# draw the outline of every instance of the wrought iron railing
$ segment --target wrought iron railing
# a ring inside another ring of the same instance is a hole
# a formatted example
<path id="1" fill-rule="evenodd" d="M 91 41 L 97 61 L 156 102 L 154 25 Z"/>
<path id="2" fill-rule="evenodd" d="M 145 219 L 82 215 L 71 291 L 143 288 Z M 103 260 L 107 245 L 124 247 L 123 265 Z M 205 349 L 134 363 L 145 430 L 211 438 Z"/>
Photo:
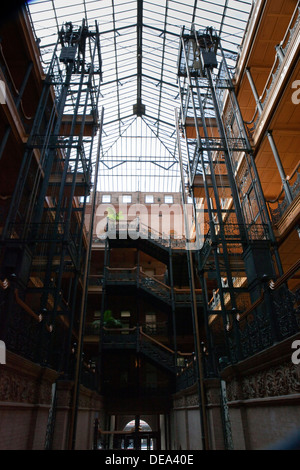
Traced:
<path id="1" fill-rule="evenodd" d="M 176 391 L 178 392 L 185 389 L 190 387 L 195 384 L 196 380 L 197 380 L 195 367 L 194 365 L 194 361 L 190 361 L 183 367 L 181 367 L 176 376 Z"/>
<path id="2" fill-rule="evenodd" d="M 132 220 L 117 221 L 108 219 L 106 231 L 106 237 L 114 239 L 119 235 L 121 239 L 131 238 L 135 239 L 140 238 L 147 240 L 164 248 L 179 249 L 185 249 L 186 245 L 186 240 L 184 237 L 174 238 L 171 234 L 167 234 L 160 232 L 149 226 L 140 222 L 138 218 Z"/>
<path id="3" fill-rule="evenodd" d="M 89 278 L 88 285 L 91 287 L 95 287 L 99 286 L 99 287 L 103 285 L 103 279 L 104 279 L 103 275 L 91 275 L 90 273 Z"/>
<path id="4" fill-rule="evenodd" d="M 271 280 L 265 286 L 260 298 L 249 307 L 246 311 L 239 313 L 236 318 L 232 317 L 232 321 L 228 329 L 228 341 L 230 352 L 230 362 L 237 362 L 265 349 L 299 332 L 300 328 L 300 290 L 297 278 L 300 268 L 300 262 L 299 260 L 290 268 L 291 269 L 275 282 Z"/>
<path id="5" fill-rule="evenodd" d="M 151 294 L 156 296 L 170 304 L 172 300 L 172 288 L 160 280 L 162 276 L 158 276 L 154 275 L 150 276 L 136 267 L 130 268 L 107 268 L 107 274 L 106 281 L 109 285 L 111 283 L 133 284 L 142 288 Z M 176 304 L 187 304 L 191 302 L 190 290 L 182 288 L 174 288 L 174 300 Z M 198 302 L 202 302 L 201 290 L 197 289 L 196 292 L 196 297 Z"/>
<path id="6" fill-rule="evenodd" d="M 183 353 L 179 351 L 176 352 L 151 335 L 147 334 L 142 326 L 138 326 L 131 328 L 108 328 L 104 327 L 102 337 L 101 335 L 102 347 L 109 349 L 116 349 L 120 348 L 125 349 L 135 349 L 142 352 L 142 353 L 166 368 L 177 374 L 183 371 L 190 363 L 193 359 L 193 353 Z"/>
<path id="7" fill-rule="evenodd" d="M 147 322 L 141 325 L 143 330 L 147 335 L 152 336 L 167 336 L 169 331 L 168 325 L 168 321 L 164 321 L 160 322 Z"/>
<path id="8" fill-rule="evenodd" d="M 213 241 L 213 239 L 215 243 L 220 243 L 225 240 L 229 245 L 236 245 L 241 243 L 246 240 L 251 243 L 256 240 L 269 240 L 270 238 L 269 230 L 267 224 L 259 224 L 255 223 L 251 224 L 236 224 L 226 223 L 222 224 L 214 223 L 214 235 L 213 237 L 210 229 L 210 227 L 205 235 L 203 244 L 200 253 L 201 259 L 205 260 L 211 249 Z"/>
<path id="9" fill-rule="evenodd" d="M 170 302 L 171 298 L 171 288 L 157 279 L 153 276 L 150 277 L 141 270 L 139 272 L 139 281 L 142 287 L 149 292 L 154 295 L 164 299 L 168 302 Z"/>
<path id="10" fill-rule="evenodd" d="M 282 188 L 281 192 L 275 200 L 268 200 L 267 202 L 269 209 L 271 217 L 273 223 L 276 224 L 284 214 L 290 205 L 290 203 L 285 192 L 284 188 Z M 290 195 L 293 201 L 297 198 L 300 192 L 300 162 L 290 176 L 287 182 L 290 188 Z"/>
<path id="11" fill-rule="evenodd" d="M 260 117 L 260 113 L 258 107 L 259 105 L 263 110 L 267 103 L 272 93 L 272 90 L 275 84 L 283 63 L 283 61 L 279 56 L 285 56 L 287 53 L 300 21 L 300 2 L 298 1 L 292 17 L 283 39 L 279 45 L 277 46 L 280 50 L 281 54 L 276 54 L 275 60 L 267 80 L 263 91 L 259 99 L 259 102 L 255 110 L 254 116 L 250 122 L 246 123 L 247 125 L 250 136 L 253 136 L 258 124 Z"/>

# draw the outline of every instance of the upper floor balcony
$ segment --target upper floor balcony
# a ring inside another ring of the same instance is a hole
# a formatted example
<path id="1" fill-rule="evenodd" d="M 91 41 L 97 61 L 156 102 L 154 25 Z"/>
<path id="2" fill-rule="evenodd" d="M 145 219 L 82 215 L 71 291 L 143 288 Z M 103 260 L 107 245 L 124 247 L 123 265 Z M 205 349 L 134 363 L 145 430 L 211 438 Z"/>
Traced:
<path id="1" fill-rule="evenodd" d="M 288 178 L 287 182 L 289 189 L 289 193 L 288 195 L 283 187 L 282 188 L 276 199 L 271 200 L 267 200 L 267 202 L 272 221 L 277 230 L 277 234 L 280 238 L 288 227 L 291 221 L 298 221 L 300 214 L 300 164 L 299 162 L 295 169 Z"/>
<path id="2" fill-rule="evenodd" d="M 35 109 L 38 103 L 45 76 L 41 64 L 38 50 L 32 30 L 29 19 L 25 12 L 20 12 L 15 22 L 8 22 L 2 25 L 0 51 L 0 79 L 3 86 L 4 98 L 5 103 L 1 107 L 1 114 L 5 120 L 12 128 L 16 137 L 24 143 L 32 125 Z M 14 45 L 14 40 L 16 36 L 21 37 L 17 49 Z"/>
<path id="3" fill-rule="evenodd" d="M 265 132 L 273 123 L 274 113 L 278 113 L 277 108 L 285 93 L 288 100 L 292 103 L 293 84 L 299 76 L 300 66 L 299 62 L 300 40 L 300 2 L 257 1 L 254 8 L 243 44 L 235 78 L 236 88 L 241 109 L 254 148 L 259 143 Z M 292 118 L 292 112 L 289 117 Z"/>

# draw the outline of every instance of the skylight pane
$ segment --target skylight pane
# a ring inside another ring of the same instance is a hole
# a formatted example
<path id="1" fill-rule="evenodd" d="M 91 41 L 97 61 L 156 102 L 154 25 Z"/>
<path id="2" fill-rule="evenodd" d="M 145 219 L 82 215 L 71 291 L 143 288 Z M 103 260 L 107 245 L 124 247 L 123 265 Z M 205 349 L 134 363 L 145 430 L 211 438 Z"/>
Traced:
<path id="1" fill-rule="evenodd" d="M 174 109 L 179 107 L 177 88 L 177 60 L 180 34 L 182 25 L 189 30 L 193 23 L 198 30 L 210 26 L 214 27 L 221 35 L 222 44 L 234 65 L 238 46 L 241 42 L 253 1 L 227 0 L 185 0 L 143 0 L 142 48 L 141 75 L 142 90 L 141 99 L 145 107 L 145 114 L 140 118 L 133 114 L 133 107 L 137 101 L 138 86 L 137 65 L 137 0 L 74 0 L 70 3 L 63 0 L 45 0 L 30 3 L 29 8 L 36 36 L 40 41 L 40 50 L 45 71 L 51 59 L 58 32 L 64 22 L 71 21 L 80 25 L 83 19 L 87 20 L 89 26 L 94 27 L 96 19 L 99 27 L 103 77 L 99 106 L 104 107 L 104 121 L 102 143 L 102 162 L 100 183 L 109 193 L 113 189 L 126 191 L 143 188 L 153 192 L 155 188 L 159 191 L 179 187 L 180 181 L 176 159 L 176 133 L 174 127 Z"/>

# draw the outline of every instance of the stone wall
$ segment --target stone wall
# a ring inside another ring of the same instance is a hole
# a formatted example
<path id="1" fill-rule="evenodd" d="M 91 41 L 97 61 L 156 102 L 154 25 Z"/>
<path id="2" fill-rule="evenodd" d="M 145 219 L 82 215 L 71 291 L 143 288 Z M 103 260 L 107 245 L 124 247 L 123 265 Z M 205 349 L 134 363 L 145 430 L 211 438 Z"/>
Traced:
<path id="1" fill-rule="evenodd" d="M 300 434 L 300 365 L 294 365 L 291 359 L 293 350 L 291 346 L 294 341 L 300 339 L 300 333 L 237 364 L 226 367 L 222 372 L 220 379 L 205 379 L 204 383 L 205 395 L 205 410 L 207 426 L 207 442 L 210 450 L 221 450 L 225 448 L 235 450 L 247 450 L 266 449 L 280 445 L 298 430 Z M 172 432 L 171 441 L 172 449 L 193 450 L 202 449 L 200 417 L 198 394 L 195 386 L 176 394 L 173 398 L 173 409 L 171 413 L 171 428 Z M 221 388 L 221 381 L 225 385 L 226 395 L 226 400 L 222 399 Z"/>
<path id="2" fill-rule="evenodd" d="M 7 351 L 6 364 L 0 364 L 0 449 L 13 450 L 40 449 L 44 448 L 48 417 L 51 400 L 51 388 L 57 377 L 56 373 L 49 369 L 43 368 L 24 359 L 17 355 Z"/>
<path id="3" fill-rule="evenodd" d="M 291 360 L 292 349 L 291 345 L 294 340 L 300 338 L 298 334 L 234 366 L 227 367 L 222 373 L 222 377 L 226 382 L 227 396 L 234 450 L 247 449 L 265 449 L 286 438 L 299 427 L 300 419 L 300 365 L 293 364 Z"/>
<path id="4" fill-rule="evenodd" d="M 7 351 L 6 364 L 0 364 L 0 450 L 41 450 L 45 448 L 45 443 L 49 412 L 51 404 L 51 395 L 52 384 L 56 382 L 58 376 L 56 372 L 47 368 L 43 368 L 17 355 Z M 78 408 L 76 449 L 92 449 L 94 420 L 103 410 L 102 398 L 95 392 L 81 386 Z M 53 449 L 67 449 L 73 383 L 58 380 L 57 391 L 57 403 L 53 442 Z"/>
<path id="5" fill-rule="evenodd" d="M 203 450 L 203 440 L 205 440 L 207 448 L 211 450 L 224 450 L 224 443 L 221 411 L 220 402 L 220 380 L 216 379 L 207 379 L 204 381 L 205 397 L 205 410 L 207 425 L 207 430 L 202 429 L 201 423 L 202 415 L 200 412 L 198 391 L 195 385 L 173 396 L 173 409 L 171 413 L 171 445 L 173 450 Z"/>
<path id="6" fill-rule="evenodd" d="M 80 386 L 80 392 L 78 402 L 78 407 L 76 423 L 76 431 L 75 450 L 92 450 L 93 446 L 94 430 L 95 418 L 99 419 L 103 409 L 102 397 L 96 392 Z M 69 448 L 69 437 L 72 409 L 72 405 L 73 382 L 61 380 L 57 384 L 57 396 L 53 442 L 52 446 L 53 450 L 65 450 Z"/>

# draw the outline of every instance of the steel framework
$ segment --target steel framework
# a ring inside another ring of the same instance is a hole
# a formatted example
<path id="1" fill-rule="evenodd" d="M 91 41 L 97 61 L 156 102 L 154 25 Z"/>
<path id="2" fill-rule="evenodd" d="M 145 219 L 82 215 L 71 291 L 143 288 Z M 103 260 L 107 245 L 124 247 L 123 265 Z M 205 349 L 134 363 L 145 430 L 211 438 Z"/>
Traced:
<path id="1" fill-rule="evenodd" d="M 185 177 L 187 190 L 194 201 L 195 236 L 202 241 L 201 248 L 196 251 L 195 257 L 197 270 L 203 290 L 203 305 L 206 334 L 211 359 L 210 368 L 215 371 L 219 368 L 218 359 L 224 355 L 231 362 L 242 358 L 238 329 L 238 319 L 240 314 L 253 302 L 259 298 L 265 279 L 271 279 L 282 273 L 271 224 L 247 134 L 236 97 L 225 55 L 218 34 L 211 28 L 199 31 L 194 28 L 188 31 L 183 28 L 179 47 L 178 70 L 178 82 L 181 106 L 176 125 L 180 134 L 179 145 L 185 147 L 188 158 Z M 181 187 L 186 190 L 184 183 Z"/>
<path id="2" fill-rule="evenodd" d="M 92 185 L 93 163 L 93 150 L 102 128 L 98 114 L 100 84 L 102 79 L 99 34 L 97 23 L 92 31 L 83 21 L 81 26 L 75 26 L 70 22 L 62 25 L 42 91 L 30 134 L 27 141 L 17 182 L 1 237 L 2 256 L 1 276 L 9 282 L 12 295 L 4 300 L 2 316 L 8 311 L 3 322 L 2 335 L 10 349 L 38 363 L 50 366 L 68 376 L 70 370 L 71 348 L 75 338 L 74 334 L 80 313 L 77 307 L 87 253 L 89 249 L 84 223 L 87 202 Z"/>

